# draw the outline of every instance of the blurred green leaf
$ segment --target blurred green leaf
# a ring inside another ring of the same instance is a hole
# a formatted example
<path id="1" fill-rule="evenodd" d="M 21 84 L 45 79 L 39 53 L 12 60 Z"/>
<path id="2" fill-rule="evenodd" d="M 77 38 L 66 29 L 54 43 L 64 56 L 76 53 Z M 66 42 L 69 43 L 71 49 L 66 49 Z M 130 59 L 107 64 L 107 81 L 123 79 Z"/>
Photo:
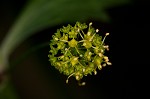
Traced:
<path id="1" fill-rule="evenodd" d="M 19 99 L 18 95 L 17 94 L 11 81 L 9 80 L 5 81 L 5 84 L 2 86 L 4 86 L 3 90 L 0 90 L 0 99 Z"/>
<path id="2" fill-rule="evenodd" d="M 109 21 L 109 16 L 108 16 L 106 11 L 105 10 L 114 6 L 127 3 L 130 1 L 128 0 L 30 0 L 16 21 L 10 30 L 7 34 L 0 47 L 0 55 L 1 53 L 0 60 L 0 69 L 4 67 L 5 67 L 7 61 L 9 56 L 21 42 L 38 31 L 42 30 L 49 27 L 55 26 L 62 23 L 67 22 L 85 21 L 89 19 L 93 19 L 100 20 L 105 22 Z"/>

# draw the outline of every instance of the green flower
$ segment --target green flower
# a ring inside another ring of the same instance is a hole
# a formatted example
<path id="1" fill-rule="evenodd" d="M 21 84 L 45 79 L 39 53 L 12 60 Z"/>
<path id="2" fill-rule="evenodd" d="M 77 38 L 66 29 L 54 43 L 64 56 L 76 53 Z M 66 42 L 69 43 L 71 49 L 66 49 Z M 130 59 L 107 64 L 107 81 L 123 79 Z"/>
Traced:
<path id="1" fill-rule="evenodd" d="M 109 33 L 106 33 L 105 37 L 103 39 L 101 38 L 103 37 L 98 35 L 99 30 L 92 27 L 92 23 L 90 23 L 88 27 L 85 23 L 81 24 L 80 22 L 76 22 L 75 26 L 68 25 L 67 27 L 63 26 L 63 28 L 57 30 L 57 32 L 52 36 L 52 40 L 50 40 L 50 49 L 48 57 L 49 57 L 50 64 L 60 71 L 60 73 L 64 73 L 63 74 L 68 76 L 66 83 L 68 83 L 68 79 L 73 76 L 76 80 L 80 82 L 80 81 L 84 76 L 91 75 L 94 73 L 96 76 L 97 72 L 97 69 L 100 70 L 107 64 L 107 65 L 111 65 L 111 61 L 110 63 L 108 57 L 104 55 L 106 50 L 108 50 L 108 45 L 105 45 L 104 42 L 107 35 L 109 35 Z M 85 82 L 81 83 L 78 84 L 80 85 L 85 85 Z M 84 32 L 87 31 L 86 33 Z"/>

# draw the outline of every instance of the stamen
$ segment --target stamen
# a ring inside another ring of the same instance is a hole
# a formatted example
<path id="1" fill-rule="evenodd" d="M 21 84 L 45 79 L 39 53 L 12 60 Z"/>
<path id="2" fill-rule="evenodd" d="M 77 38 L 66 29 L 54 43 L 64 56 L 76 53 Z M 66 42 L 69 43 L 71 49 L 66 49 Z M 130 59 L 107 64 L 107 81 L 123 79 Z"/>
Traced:
<path id="1" fill-rule="evenodd" d="M 105 61 L 108 62 L 109 60 L 107 56 L 104 56 Z"/>
<path id="2" fill-rule="evenodd" d="M 78 82 L 79 86 L 83 86 L 87 83 L 84 82 L 80 83 L 82 82 Z"/>
<path id="3" fill-rule="evenodd" d="M 73 73 L 69 75 L 66 81 L 67 84 L 68 82 L 69 78 L 75 74 L 76 73 Z"/>
<path id="4" fill-rule="evenodd" d="M 99 29 L 96 29 L 96 32 L 99 32 Z"/>
<path id="5" fill-rule="evenodd" d="M 81 55 L 80 53 L 80 57 L 83 57 L 82 53 Z"/>
<path id="6" fill-rule="evenodd" d="M 59 40 L 63 42 L 67 42 L 69 41 L 63 40 Z"/>
<path id="7" fill-rule="evenodd" d="M 98 69 L 101 70 L 102 68 L 102 66 L 100 65 L 98 65 Z"/>
<path id="8" fill-rule="evenodd" d="M 91 42 L 94 37 L 96 33 L 90 38 L 89 42 L 90 40 Z"/>
<path id="9" fill-rule="evenodd" d="M 108 51 L 109 50 L 109 46 L 108 45 L 104 45 L 106 46 L 102 46 Z"/>
<path id="10" fill-rule="evenodd" d="M 83 68 L 82 71 L 85 72 L 85 68 Z"/>
<path id="11" fill-rule="evenodd" d="M 97 54 L 101 57 L 104 55 L 101 53 Z"/>
<path id="12" fill-rule="evenodd" d="M 84 40 L 84 39 L 80 32 L 79 33 L 80 35 L 83 40 Z"/>
<path id="13" fill-rule="evenodd" d="M 110 35 L 108 34 L 110 33 L 106 33 L 106 36 Z"/>
<path id="14" fill-rule="evenodd" d="M 78 28 L 77 32 L 80 32 L 80 29 Z"/>
<path id="15" fill-rule="evenodd" d="M 111 62 L 107 62 L 107 65 L 112 65 L 112 63 Z"/>
<path id="16" fill-rule="evenodd" d="M 66 51 L 64 55 L 66 55 L 66 54 L 70 48 L 69 46 L 69 48 L 65 48 L 65 52 Z"/>
<path id="17" fill-rule="evenodd" d="M 97 71 L 95 69 L 94 74 L 95 75 L 97 75 Z"/>
<path id="18" fill-rule="evenodd" d="M 96 47 L 92 46 L 92 48 L 96 49 Z"/>
<path id="19" fill-rule="evenodd" d="M 82 41 L 78 41 L 80 42 L 84 42 L 86 40 L 80 40 Z"/>
<path id="20" fill-rule="evenodd" d="M 109 33 L 106 33 L 104 38 L 103 39 L 101 46 L 103 44 L 106 38 L 107 35 L 108 37 Z"/>
<path id="21" fill-rule="evenodd" d="M 92 22 L 90 22 L 89 25 L 90 27 L 92 24 Z"/>
<path id="22" fill-rule="evenodd" d="M 106 65 L 106 63 L 105 63 L 101 66 L 105 67 Z"/>
<path id="23" fill-rule="evenodd" d="M 90 30 L 90 28 L 92 24 L 92 23 L 93 22 L 89 23 L 89 27 L 88 30 Z"/>
<path id="24" fill-rule="evenodd" d="M 79 55 L 80 55 L 80 53 L 78 49 L 77 48 L 76 46 L 75 48 L 76 50 Z"/>

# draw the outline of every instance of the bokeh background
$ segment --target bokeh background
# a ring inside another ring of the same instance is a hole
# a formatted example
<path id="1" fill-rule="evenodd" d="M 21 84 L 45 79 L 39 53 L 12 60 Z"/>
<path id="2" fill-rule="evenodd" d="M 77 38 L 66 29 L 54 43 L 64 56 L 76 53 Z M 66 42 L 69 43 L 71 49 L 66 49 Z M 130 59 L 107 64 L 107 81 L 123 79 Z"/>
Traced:
<path id="1" fill-rule="evenodd" d="M 55 9 L 51 9 L 44 14 L 40 12 L 40 4 L 42 5 L 42 2 L 37 4 L 37 12 L 42 14 L 39 19 L 35 17 L 31 18 L 32 19 L 25 23 L 31 23 L 31 27 L 30 25 L 23 30 L 27 31 L 35 27 L 38 28 L 31 22 L 35 22 L 35 24 L 44 24 L 45 21 L 49 24 L 40 27 L 37 31 L 33 30 L 30 36 L 26 36 L 24 32 L 23 32 L 16 36 L 16 39 L 24 38 L 14 49 L 9 56 L 9 69 L 8 69 L 0 75 L 0 82 L 2 82 L 6 79 L 9 79 L 4 86 L 0 93 L 0 99 L 114 99 L 133 99 L 140 96 L 139 92 L 139 88 L 143 88 L 145 86 L 138 86 L 141 84 L 140 81 L 144 81 L 143 76 L 140 74 L 144 72 L 146 76 L 145 67 L 150 65 L 147 58 L 148 54 L 148 44 L 149 40 L 147 35 L 149 26 L 149 19 L 148 10 L 149 2 L 142 0 L 120 0 L 121 3 L 117 3 L 119 0 L 91 0 L 92 4 L 97 7 L 84 6 L 89 0 L 84 0 L 80 4 L 75 2 L 79 0 L 64 0 L 68 2 L 63 3 L 63 0 L 56 0 L 57 2 L 52 2 L 51 6 L 56 6 Z M 98 28 L 103 36 L 107 31 L 111 34 L 106 38 L 106 43 L 110 45 L 110 51 L 106 53 L 110 58 L 111 63 L 112 61 L 113 66 L 108 66 L 99 71 L 97 75 L 89 76 L 85 77 L 82 81 L 86 81 L 86 86 L 78 86 L 77 82 L 73 77 L 69 79 L 69 84 L 66 84 L 65 81 L 67 77 L 64 75 L 59 73 L 54 67 L 50 66 L 48 59 L 49 46 L 48 44 L 51 37 L 56 31 L 59 28 L 68 24 L 74 25 L 76 21 L 87 22 L 85 23 L 93 22 L 93 27 Z M 0 0 L 0 45 L 5 38 L 21 16 L 23 16 L 26 9 L 30 5 L 29 7 L 36 2 L 40 2 L 40 0 L 21 0 Z M 52 14 L 54 17 L 50 17 L 49 21 L 44 19 L 48 18 L 44 15 L 48 15 Z M 71 8 L 74 12 L 70 13 L 70 10 L 65 10 Z M 55 1 L 55 0 L 47 0 L 47 2 L 51 1 Z M 32 13 L 27 13 L 34 15 L 32 10 Z M 72 15 L 76 13 L 80 15 Z M 71 7 L 68 6 L 72 3 Z M 41 10 L 47 9 L 46 7 Z M 27 9 L 30 11 L 33 9 Z M 55 19 L 56 16 L 59 19 Z M 46 0 L 44 2 L 46 5 Z M 32 20 L 37 19 L 34 21 Z"/>

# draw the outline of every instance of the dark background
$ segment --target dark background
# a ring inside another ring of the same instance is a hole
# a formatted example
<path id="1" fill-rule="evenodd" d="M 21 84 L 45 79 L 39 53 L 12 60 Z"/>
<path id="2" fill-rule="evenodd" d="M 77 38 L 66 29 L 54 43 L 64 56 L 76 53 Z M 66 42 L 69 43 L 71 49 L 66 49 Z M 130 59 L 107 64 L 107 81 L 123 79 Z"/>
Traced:
<path id="1" fill-rule="evenodd" d="M 149 35 L 149 8 L 148 10 L 149 5 L 148 1 L 140 0 L 132 0 L 132 3 L 127 5 L 115 7 L 107 10 L 108 13 L 111 18 L 111 23 L 105 23 L 98 20 L 87 20 L 87 23 L 93 21 L 93 26 L 100 29 L 102 33 L 110 32 L 110 36 L 106 39 L 106 43 L 110 45 L 110 51 L 106 53 L 110 58 L 111 63 L 112 61 L 113 66 L 108 66 L 102 70 L 97 72 L 99 73 L 95 76 L 89 76 L 82 79 L 87 82 L 86 86 L 79 87 L 74 78 L 70 78 L 69 84 L 66 84 L 65 81 L 67 77 L 61 74 L 53 67 L 51 67 L 47 57 L 49 49 L 49 46 L 46 46 L 40 49 L 32 51 L 22 57 L 22 54 L 33 48 L 33 46 L 37 46 L 40 44 L 47 42 L 51 39 L 51 35 L 57 30 L 55 29 L 62 27 L 63 24 L 40 31 L 36 34 L 32 36 L 22 43 L 15 51 L 11 56 L 10 60 L 12 67 L 10 71 L 11 76 L 14 87 L 20 99 L 82 99 L 133 99 L 137 97 L 141 97 L 141 95 L 143 99 L 145 95 L 141 94 L 147 86 L 146 85 L 146 81 L 145 79 L 148 74 L 148 69 L 146 68 L 150 65 L 149 60 L 149 55 L 148 51 L 149 41 L 148 35 Z M 0 41 L 1 41 L 15 21 L 21 10 L 27 2 L 26 0 L 4 0 L 0 2 Z M 15 65 L 13 68 L 13 63 Z"/>

